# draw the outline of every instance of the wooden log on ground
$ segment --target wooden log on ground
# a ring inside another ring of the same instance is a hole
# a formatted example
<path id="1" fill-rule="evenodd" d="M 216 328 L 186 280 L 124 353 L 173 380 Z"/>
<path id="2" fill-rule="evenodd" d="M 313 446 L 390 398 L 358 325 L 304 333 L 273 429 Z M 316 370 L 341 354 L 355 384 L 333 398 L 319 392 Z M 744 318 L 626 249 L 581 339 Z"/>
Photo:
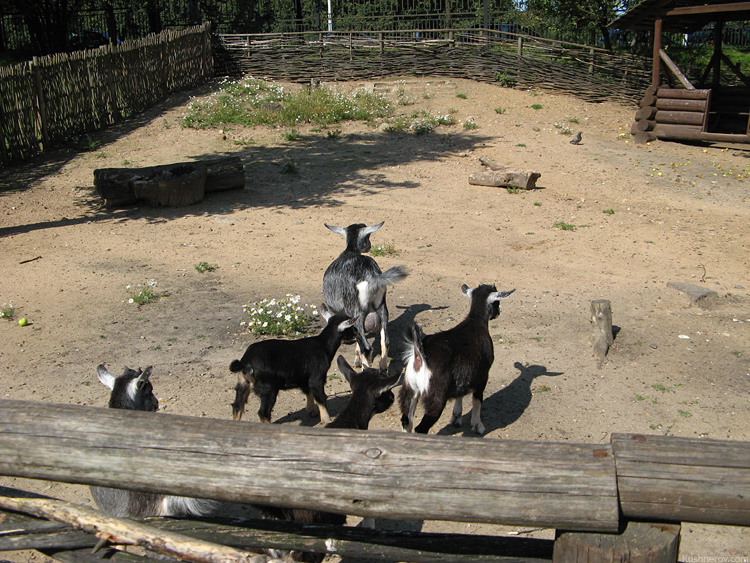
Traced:
<path id="1" fill-rule="evenodd" d="M 178 164 L 167 167 L 163 167 L 132 182 L 133 190 L 136 198 L 156 207 L 180 207 L 194 204 L 203 200 L 205 192 L 206 167 L 197 163 Z"/>
<path id="2" fill-rule="evenodd" d="M 730 143 L 750 143 L 750 134 L 704 132 L 701 127 L 683 125 L 657 124 L 653 132 L 658 138 L 676 140 Z"/>
<path id="3" fill-rule="evenodd" d="M 198 161 L 207 168 L 207 174 L 205 184 L 205 193 L 210 193 L 235 189 L 243 189 L 246 181 L 244 169 L 240 158 L 233 156 L 202 160 Z"/>
<path id="4" fill-rule="evenodd" d="M 70 405 L 0 400 L 0 475 L 16 476 L 200 497 L 231 502 L 256 503 L 326 510 L 347 514 L 398 519 L 426 519 L 540 526 L 574 530 L 613 531 L 618 528 L 619 516 L 613 459 L 608 445 L 536 443 L 501 440 L 456 440 L 448 436 L 427 436 L 387 432 L 295 427 Z M 118 448 L 105 447 L 117 441 Z"/>
<path id="5" fill-rule="evenodd" d="M 245 175 L 240 158 L 235 156 L 202 160 L 196 163 L 191 161 L 166 165 L 137 168 L 107 168 L 94 170 L 94 185 L 107 207 L 118 207 L 138 203 L 139 199 L 134 192 L 134 182 L 141 181 L 147 178 L 160 175 L 175 167 L 190 166 L 197 164 L 205 167 L 206 171 L 204 187 L 204 194 L 232 189 L 243 189 L 245 184 Z"/>
<path id="6" fill-rule="evenodd" d="M 695 99 L 682 99 L 658 98 L 654 104 L 657 109 L 664 110 L 684 111 L 705 112 L 707 105 L 707 100 Z"/>
<path id="7" fill-rule="evenodd" d="M 687 112 L 679 111 L 657 110 L 655 113 L 654 118 L 657 123 L 677 124 L 686 125 L 698 125 L 702 126 L 704 122 L 705 116 L 705 112 Z"/>
<path id="8" fill-rule="evenodd" d="M 496 187 L 509 187 L 530 190 L 536 188 L 536 181 L 540 178 L 541 173 L 519 168 L 505 166 L 481 156 L 480 161 L 491 169 L 491 171 L 484 171 L 470 174 L 469 179 L 469 184 Z"/>
<path id="9" fill-rule="evenodd" d="M 627 434 L 612 434 L 611 442 L 616 459 L 618 487 L 622 512 L 626 518 L 643 519 L 651 521 L 696 522 L 750 526 L 750 442 L 728 442 L 715 440 Z"/>
<path id="10" fill-rule="evenodd" d="M 617 562 L 640 563 L 677 563 L 680 538 L 680 524 L 663 524 L 640 522 L 629 522 L 622 534 L 600 534 L 573 532 L 563 532 L 558 535 L 554 546 L 553 563 L 606 563 Z"/>
<path id="11" fill-rule="evenodd" d="M 238 549 L 261 548 L 335 554 L 343 558 L 364 558 L 368 560 L 405 561 L 421 563 L 516 563 L 521 557 L 525 563 L 549 563 L 552 557 L 554 540 L 469 534 L 379 531 L 367 528 L 329 525 L 303 525 L 295 522 L 251 519 L 244 520 L 215 518 L 205 521 L 165 518 L 149 518 L 142 521 L 155 528 L 175 532 L 194 539 L 216 543 Z M 98 542 L 95 536 L 75 529 L 70 525 L 34 518 L 20 514 L 0 512 L 0 551 L 23 549 L 35 549 L 47 552 L 73 551 L 88 548 L 89 552 Z"/>
<path id="12" fill-rule="evenodd" d="M 592 342 L 594 350 L 594 354 L 597 359 L 599 368 L 601 368 L 609 349 L 613 343 L 614 339 L 612 327 L 612 319 L 611 302 L 608 300 L 600 299 L 591 301 Z"/>
<path id="13" fill-rule="evenodd" d="M 655 94 L 651 93 L 652 94 L 646 93 L 648 94 L 644 94 L 643 98 L 640 100 L 639 105 L 641 108 L 646 107 L 654 106 L 656 102 L 657 98 Z"/>
<path id="14" fill-rule="evenodd" d="M 0 487 L 0 508 L 16 511 L 70 524 L 79 529 L 95 534 L 100 539 L 105 539 L 113 543 L 140 546 L 161 554 L 197 563 L 224 563 L 228 561 L 251 563 L 283 563 L 279 560 L 270 558 L 266 556 L 239 550 L 210 542 L 196 540 L 185 535 L 154 528 L 146 524 L 123 518 L 115 518 L 89 508 L 63 501 L 12 489 Z"/>

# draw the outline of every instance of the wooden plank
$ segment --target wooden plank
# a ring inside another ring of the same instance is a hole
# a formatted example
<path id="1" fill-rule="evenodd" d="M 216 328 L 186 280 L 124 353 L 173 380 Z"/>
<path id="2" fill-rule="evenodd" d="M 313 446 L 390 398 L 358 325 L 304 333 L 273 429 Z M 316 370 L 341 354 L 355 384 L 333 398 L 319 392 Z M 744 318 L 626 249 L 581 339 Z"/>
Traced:
<path id="1" fill-rule="evenodd" d="M 686 90 L 694 90 L 695 88 L 689 80 L 682 72 L 679 68 L 663 49 L 659 49 L 659 55 L 661 59 L 667 67 L 680 82 Z"/>
<path id="2" fill-rule="evenodd" d="M 750 442 L 724 441 L 624 434 L 613 434 L 611 441 L 616 460 L 618 487 L 622 512 L 625 517 L 663 521 L 686 521 L 750 526 Z"/>
<path id="3" fill-rule="evenodd" d="M 0 474 L 102 486 L 120 486 L 148 492 L 159 492 L 237 502 L 292 506 L 375 517 L 497 523 L 583 530 L 616 531 L 619 521 L 614 463 L 609 445 L 540 443 L 414 435 L 400 433 L 295 427 L 68 405 L 4 400 L 0 402 Z"/>

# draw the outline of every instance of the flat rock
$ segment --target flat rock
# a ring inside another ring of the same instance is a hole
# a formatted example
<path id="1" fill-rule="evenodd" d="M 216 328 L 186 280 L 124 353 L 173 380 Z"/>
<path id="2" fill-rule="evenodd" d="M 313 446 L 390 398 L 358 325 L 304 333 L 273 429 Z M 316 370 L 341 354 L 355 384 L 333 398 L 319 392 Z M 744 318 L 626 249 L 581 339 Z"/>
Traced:
<path id="1" fill-rule="evenodd" d="M 697 304 L 701 305 L 701 302 L 710 296 L 718 296 L 717 292 L 702 286 L 681 282 L 668 282 L 667 286 L 687 294 L 690 298 L 691 304 Z"/>

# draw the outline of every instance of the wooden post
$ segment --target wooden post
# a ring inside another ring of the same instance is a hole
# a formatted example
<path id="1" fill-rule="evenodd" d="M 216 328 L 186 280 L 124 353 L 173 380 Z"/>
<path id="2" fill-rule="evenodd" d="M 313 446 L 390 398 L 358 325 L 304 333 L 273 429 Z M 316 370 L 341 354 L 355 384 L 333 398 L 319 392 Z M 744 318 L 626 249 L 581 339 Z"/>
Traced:
<path id="1" fill-rule="evenodd" d="M 676 563 L 679 550 L 680 524 L 660 524 L 641 522 L 629 522 L 622 534 L 602 534 L 561 532 L 554 543 L 553 563 L 606 563 L 617 562 L 640 563 Z"/>
<path id="2" fill-rule="evenodd" d="M 721 60 L 723 32 L 723 21 L 720 20 L 715 23 L 714 30 L 714 55 L 712 60 L 714 61 L 713 68 L 712 85 L 715 89 L 719 86 L 720 82 Z"/>
<path id="3" fill-rule="evenodd" d="M 660 67 L 661 63 L 660 52 L 662 48 L 662 19 L 660 18 L 655 19 L 654 28 L 652 63 L 652 86 L 657 87 L 660 85 Z"/>
<path id="4" fill-rule="evenodd" d="M 590 56 L 591 61 L 589 65 L 589 71 L 588 69 L 589 74 L 593 74 L 595 62 L 595 51 L 593 47 L 592 46 L 589 50 Z"/>
<path id="5" fill-rule="evenodd" d="M 42 135 L 42 150 L 48 150 L 51 146 L 49 135 L 47 114 L 46 109 L 46 104 L 42 84 L 41 73 L 36 55 L 32 61 L 31 66 L 34 77 L 35 97 L 34 103 L 37 113 Z"/>
<path id="6" fill-rule="evenodd" d="M 610 347 L 613 343 L 612 319 L 611 302 L 608 300 L 595 300 L 591 302 L 591 320 L 593 328 L 592 337 L 594 353 L 598 361 L 598 367 L 601 368 Z"/>
<path id="7" fill-rule="evenodd" d="M 384 52 L 384 35 L 382 31 L 378 33 L 378 36 L 380 51 L 381 56 Z"/>
<path id="8" fill-rule="evenodd" d="M 517 54 L 520 58 L 522 56 L 523 42 L 523 37 L 519 35 L 517 39 Z"/>

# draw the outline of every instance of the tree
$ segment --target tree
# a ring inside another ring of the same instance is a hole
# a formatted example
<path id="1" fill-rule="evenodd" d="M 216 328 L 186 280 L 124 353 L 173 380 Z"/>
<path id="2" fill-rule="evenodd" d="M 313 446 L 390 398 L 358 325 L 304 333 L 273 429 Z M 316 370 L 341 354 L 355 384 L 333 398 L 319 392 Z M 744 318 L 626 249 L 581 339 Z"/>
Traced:
<path id="1" fill-rule="evenodd" d="M 64 51 L 66 47 L 68 32 L 68 24 L 71 14 L 80 8 L 83 0 L 11 0 L 5 3 L 21 14 L 27 26 L 31 42 L 32 52 L 36 54 L 45 54 Z"/>
<path id="2" fill-rule="evenodd" d="M 602 38 L 605 48 L 612 50 L 609 32 L 607 25 L 631 3 L 629 0 L 528 0 L 526 4 L 527 9 L 539 13 L 543 16 L 565 22 L 579 31 L 587 31 Z"/>

